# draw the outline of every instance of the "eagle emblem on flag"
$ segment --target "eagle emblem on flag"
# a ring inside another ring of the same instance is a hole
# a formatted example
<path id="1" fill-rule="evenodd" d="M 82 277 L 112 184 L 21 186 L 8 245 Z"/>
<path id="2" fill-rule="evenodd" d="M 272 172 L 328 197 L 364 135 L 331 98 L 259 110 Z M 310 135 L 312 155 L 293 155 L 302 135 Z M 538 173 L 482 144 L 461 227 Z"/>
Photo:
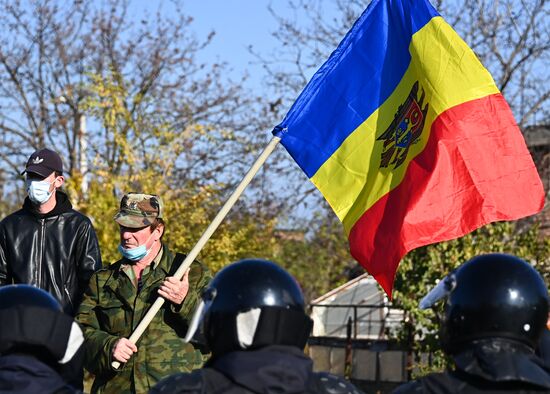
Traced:
<path id="1" fill-rule="evenodd" d="M 427 112 L 429 107 L 428 103 L 422 108 L 425 96 L 424 90 L 418 98 L 419 85 L 417 80 L 413 85 L 411 90 L 404 103 L 399 106 L 397 111 L 391 124 L 377 139 L 379 141 L 384 141 L 383 150 L 381 156 L 381 160 L 380 167 L 386 167 L 393 166 L 394 169 L 400 166 L 406 159 L 410 145 L 416 143 L 420 137 L 424 127 Z"/>

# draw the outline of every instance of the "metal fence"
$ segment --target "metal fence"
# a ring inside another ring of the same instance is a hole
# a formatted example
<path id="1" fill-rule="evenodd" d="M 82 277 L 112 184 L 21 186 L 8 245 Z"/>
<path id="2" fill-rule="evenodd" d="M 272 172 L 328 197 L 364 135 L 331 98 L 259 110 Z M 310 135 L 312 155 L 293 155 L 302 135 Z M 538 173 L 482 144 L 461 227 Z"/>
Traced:
<path id="1" fill-rule="evenodd" d="M 347 336 L 347 327 L 350 321 L 352 325 L 352 337 L 355 339 L 373 339 L 382 340 L 387 339 L 387 334 L 389 330 L 395 330 L 399 328 L 403 320 L 404 315 L 402 310 L 383 304 L 370 305 L 358 304 L 314 304 L 310 305 L 311 315 L 315 323 L 313 336 L 336 337 L 343 338 Z"/>
<path id="2" fill-rule="evenodd" d="M 314 361 L 314 368 L 318 371 L 328 371 L 335 374 L 346 377 L 356 382 L 363 382 L 371 388 L 376 387 L 382 392 L 390 391 L 396 386 L 410 379 L 412 363 L 412 354 L 409 346 L 402 346 L 388 336 L 389 331 L 398 329 L 401 325 L 404 318 L 403 312 L 387 305 L 315 304 L 310 306 L 312 316 L 317 327 L 314 326 L 314 335 L 308 340 L 308 353 Z"/>

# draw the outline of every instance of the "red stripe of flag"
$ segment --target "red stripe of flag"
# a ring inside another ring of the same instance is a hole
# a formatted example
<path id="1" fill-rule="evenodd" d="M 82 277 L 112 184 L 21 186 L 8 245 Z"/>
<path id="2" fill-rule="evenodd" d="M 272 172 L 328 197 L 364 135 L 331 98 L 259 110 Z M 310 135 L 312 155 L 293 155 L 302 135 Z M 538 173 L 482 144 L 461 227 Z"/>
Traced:
<path id="1" fill-rule="evenodd" d="M 490 222 L 516 219 L 537 213 L 544 206 L 544 192 L 534 164 L 509 107 L 500 93 L 458 105 L 444 112 L 433 122 L 429 139 L 425 148 L 410 164 L 404 179 L 396 188 L 375 203 L 354 225 L 349 235 L 351 253 L 381 285 L 390 296 L 398 263 L 407 252 L 419 246 L 458 238 Z"/>

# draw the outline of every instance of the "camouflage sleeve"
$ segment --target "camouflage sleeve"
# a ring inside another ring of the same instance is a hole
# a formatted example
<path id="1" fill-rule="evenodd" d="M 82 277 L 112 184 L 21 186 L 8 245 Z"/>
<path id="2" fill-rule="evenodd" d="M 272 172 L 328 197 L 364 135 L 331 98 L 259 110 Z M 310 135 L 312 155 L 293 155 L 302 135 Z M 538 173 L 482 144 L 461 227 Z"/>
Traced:
<path id="1" fill-rule="evenodd" d="M 114 343 L 120 338 L 106 332 L 101 329 L 94 309 L 99 302 L 99 280 L 96 272 L 91 278 L 77 313 L 76 319 L 80 324 L 83 330 L 85 339 L 84 347 L 85 349 L 85 367 L 92 373 L 96 375 L 100 375 L 113 371 L 111 364 L 112 361 L 111 356 Z"/>
<path id="2" fill-rule="evenodd" d="M 180 306 L 171 305 L 171 311 L 178 314 L 185 319 L 190 319 L 200 299 L 202 292 L 206 287 L 212 278 L 210 271 L 207 267 L 198 261 L 194 261 L 190 267 L 189 280 L 189 291 L 183 302 Z"/>

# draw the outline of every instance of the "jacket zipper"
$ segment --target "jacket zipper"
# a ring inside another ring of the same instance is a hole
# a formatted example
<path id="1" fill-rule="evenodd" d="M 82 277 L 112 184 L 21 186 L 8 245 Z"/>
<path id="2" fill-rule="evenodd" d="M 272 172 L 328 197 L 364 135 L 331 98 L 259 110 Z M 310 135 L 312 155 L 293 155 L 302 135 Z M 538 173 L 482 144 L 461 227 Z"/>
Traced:
<path id="1" fill-rule="evenodd" d="M 63 286 L 65 293 L 67 296 L 69 304 L 71 307 L 72 309 L 73 305 L 73 302 L 70 294 L 68 290 L 66 285 L 63 285 Z"/>
<path id="2" fill-rule="evenodd" d="M 41 235 L 40 244 L 40 254 L 38 267 L 37 274 L 38 278 L 37 283 L 37 287 L 42 288 L 43 288 L 42 283 L 42 267 L 44 258 L 44 254 L 45 246 L 44 248 L 45 238 L 45 219 L 40 219 L 41 223 Z"/>

